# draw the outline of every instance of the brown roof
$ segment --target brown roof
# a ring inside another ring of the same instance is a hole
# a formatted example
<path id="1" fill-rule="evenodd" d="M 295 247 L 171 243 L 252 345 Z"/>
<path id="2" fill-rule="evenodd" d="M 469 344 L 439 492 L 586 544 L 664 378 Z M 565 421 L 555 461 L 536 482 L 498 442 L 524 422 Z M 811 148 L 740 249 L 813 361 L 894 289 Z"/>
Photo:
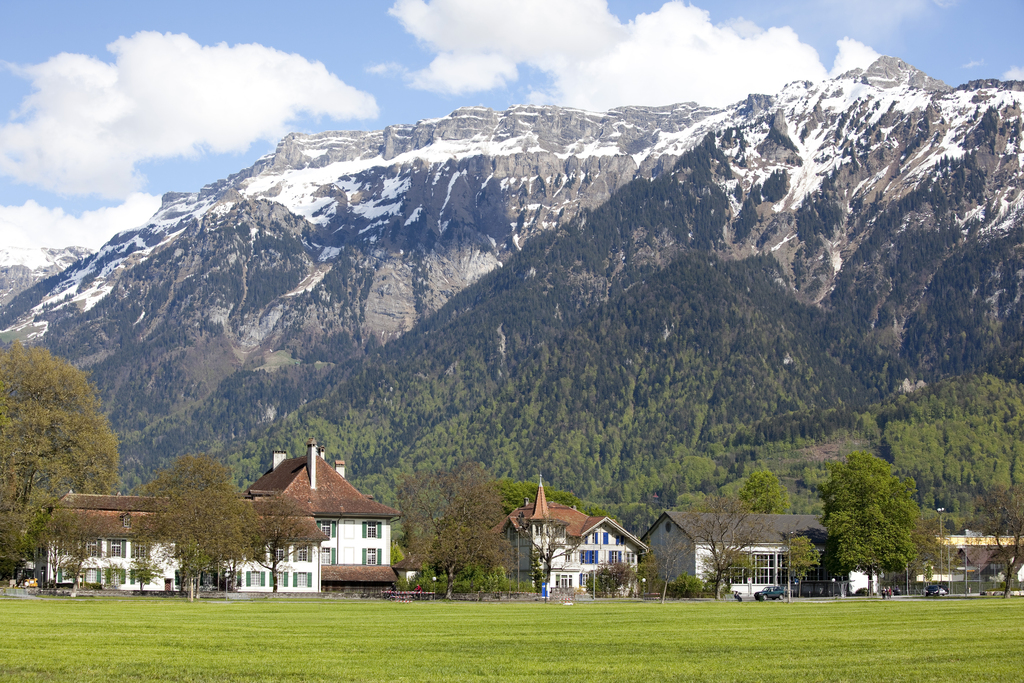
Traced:
<path id="1" fill-rule="evenodd" d="M 378 565 L 374 566 L 368 565 L 326 565 L 321 567 L 321 577 L 324 582 L 344 582 L 353 583 L 357 582 L 376 583 L 392 583 L 396 581 L 396 574 L 390 566 Z"/>
<path id="2" fill-rule="evenodd" d="M 275 468 L 265 474 L 250 486 L 245 495 L 251 497 L 284 492 L 312 515 L 322 514 L 337 515 L 356 515 L 386 517 L 397 517 L 401 514 L 395 509 L 370 499 L 363 495 L 322 458 L 315 456 L 317 489 L 311 489 L 306 456 L 284 460 Z"/>
<path id="3" fill-rule="evenodd" d="M 125 496 L 86 494 L 77 494 L 69 492 L 60 499 L 60 503 L 66 508 L 82 510 L 101 510 L 123 512 L 143 511 L 148 512 L 156 511 L 158 499 L 146 496 Z"/>
<path id="4" fill-rule="evenodd" d="M 542 518 L 536 517 L 536 504 L 524 506 L 512 511 L 506 518 L 495 530 L 500 532 L 509 523 L 514 524 L 520 513 L 527 519 L 547 519 L 561 521 L 567 525 L 566 530 L 569 535 L 576 536 L 582 536 L 606 518 L 589 516 L 572 507 L 557 503 L 549 503 L 545 502 L 544 507 L 548 513 Z"/>

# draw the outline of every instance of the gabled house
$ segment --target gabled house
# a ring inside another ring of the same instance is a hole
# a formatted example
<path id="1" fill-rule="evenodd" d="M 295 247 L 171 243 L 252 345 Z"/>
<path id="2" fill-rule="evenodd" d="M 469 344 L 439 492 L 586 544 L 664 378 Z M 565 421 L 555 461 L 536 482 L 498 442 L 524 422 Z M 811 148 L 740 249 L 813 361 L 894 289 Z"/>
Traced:
<path id="1" fill-rule="evenodd" d="M 518 560 L 513 580 L 530 582 L 533 556 L 539 561 L 544 580 L 549 587 L 572 588 L 585 587 L 588 576 L 603 566 L 624 563 L 635 567 L 647 546 L 611 518 L 604 516 L 590 516 L 573 507 L 547 501 L 542 481 L 536 499 L 532 504 L 526 499 L 523 506 L 514 510 L 495 528 L 496 532 L 504 534 L 517 553 Z"/>
<path id="2" fill-rule="evenodd" d="M 297 567 L 297 574 L 291 583 L 283 583 L 279 590 L 347 591 L 390 587 L 397 578 L 390 566 L 391 534 L 391 521 L 400 516 L 400 512 L 361 493 L 346 480 L 344 460 L 335 461 L 333 468 L 326 460 L 325 449 L 311 439 L 307 441 L 305 456 L 289 459 L 284 451 L 274 451 L 272 468 L 245 491 L 245 497 L 252 499 L 276 495 L 288 496 L 309 516 L 325 539 L 309 548 L 310 552 L 299 557 L 294 554 L 291 563 Z M 242 590 L 271 590 L 268 580 L 257 586 L 246 583 Z M 300 573 L 304 571 L 308 573 L 305 580 Z"/>
<path id="3" fill-rule="evenodd" d="M 811 540 L 820 553 L 824 552 L 827 533 L 816 515 L 766 514 L 751 515 L 752 527 L 758 530 L 758 537 L 744 541 L 743 553 L 749 557 L 749 566 L 735 569 L 731 578 L 731 590 L 743 594 L 750 594 L 774 585 L 787 585 L 786 556 L 787 538 L 804 536 Z M 642 537 L 648 544 L 659 561 L 659 570 L 663 580 L 672 581 L 682 573 L 697 576 L 701 574 L 703 560 L 710 552 L 707 542 L 695 542 L 688 531 L 687 513 L 669 511 L 663 513 Z M 848 595 L 859 588 L 868 586 L 866 576 L 855 572 L 850 575 L 833 575 L 820 563 L 794 589 L 794 595 L 813 596 Z"/>

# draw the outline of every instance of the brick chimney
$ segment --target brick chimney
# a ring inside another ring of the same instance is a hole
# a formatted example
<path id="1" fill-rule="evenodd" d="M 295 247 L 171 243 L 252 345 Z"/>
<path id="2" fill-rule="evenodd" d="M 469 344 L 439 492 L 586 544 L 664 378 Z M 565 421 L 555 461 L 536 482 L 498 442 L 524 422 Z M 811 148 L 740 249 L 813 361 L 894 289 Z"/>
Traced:
<path id="1" fill-rule="evenodd" d="M 307 468 L 311 489 L 316 489 L 316 472 L 318 456 L 318 448 L 315 439 L 310 438 L 307 442 Z"/>
<path id="2" fill-rule="evenodd" d="M 276 469 L 287 457 L 286 451 L 282 450 L 274 450 L 273 453 L 273 469 Z"/>
<path id="3" fill-rule="evenodd" d="M 335 469 L 344 479 L 345 475 L 345 460 L 335 460 Z"/>

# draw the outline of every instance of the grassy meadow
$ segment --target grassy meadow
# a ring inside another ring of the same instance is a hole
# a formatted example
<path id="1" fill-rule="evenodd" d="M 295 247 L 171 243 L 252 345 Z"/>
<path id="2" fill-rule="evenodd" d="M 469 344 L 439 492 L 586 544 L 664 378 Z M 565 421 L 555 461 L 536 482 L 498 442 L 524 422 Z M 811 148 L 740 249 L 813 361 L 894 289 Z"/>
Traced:
<path id="1" fill-rule="evenodd" d="M 92 680 L 399 681 L 555 680 L 560 681 L 948 681 L 1017 680 L 1024 660 L 1024 600 L 989 599 L 916 601 L 849 600 L 836 602 L 768 603 L 643 603 L 531 604 L 413 603 L 266 600 L 181 602 L 176 599 L 0 600 L 0 680 L 88 681 Z"/>

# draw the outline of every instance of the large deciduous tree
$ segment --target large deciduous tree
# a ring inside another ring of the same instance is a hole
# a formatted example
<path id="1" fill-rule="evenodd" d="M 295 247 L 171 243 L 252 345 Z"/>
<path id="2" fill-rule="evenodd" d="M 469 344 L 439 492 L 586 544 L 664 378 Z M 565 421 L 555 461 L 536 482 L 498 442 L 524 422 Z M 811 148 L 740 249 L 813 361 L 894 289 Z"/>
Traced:
<path id="1" fill-rule="evenodd" d="M 171 467 L 159 473 L 154 480 L 144 487 L 145 492 L 157 498 L 157 514 L 146 517 L 147 533 L 157 540 L 169 560 L 178 566 L 183 586 L 187 587 L 190 602 L 194 600 L 197 583 L 203 571 L 219 571 L 243 560 L 252 546 L 251 540 L 255 522 L 252 506 L 242 499 L 230 480 L 227 468 L 206 455 L 185 455 L 175 460 Z"/>
<path id="2" fill-rule="evenodd" d="M 25 551 L 27 522 L 33 512 L 51 504 L 70 490 L 86 493 L 109 493 L 117 482 L 118 442 L 106 418 L 100 411 L 100 403 L 86 374 L 41 348 L 26 348 L 16 342 L 7 352 L 0 352 L 0 553 L 1 571 L 7 573 L 21 558 Z"/>
<path id="3" fill-rule="evenodd" d="M 1012 487 L 997 487 L 981 498 L 980 507 L 983 532 L 995 538 L 996 549 L 991 558 L 1004 564 L 1006 572 L 1003 597 L 1010 597 L 1012 580 L 1017 577 L 1024 562 L 1024 485 L 1017 484 Z"/>
<path id="4" fill-rule="evenodd" d="M 75 511 L 62 507 L 56 507 L 49 516 L 43 529 L 40 540 L 47 553 L 48 561 L 55 575 L 60 572 L 73 578 L 71 597 L 76 597 L 79 587 L 82 570 L 87 561 L 97 553 L 98 539 L 104 536 L 108 530 L 107 526 L 99 515 L 91 511 Z"/>
<path id="5" fill-rule="evenodd" d="M 683 533 L 701 552 L 699 570 L 705 580 L 712 583 L 716 600 L 720 598 L 722 588 L 727 582 L 732 569 L 747 566 L 750 560 L 750 550 L 768 537 L 768 525 L 765 516 L 752 512 L 739 498 L 713 495 L 705 498 L 699 506 L 683 513 L 676 518 Z"/>
<path id="6" fill-rule="evenodd" d="M 788 493 L 775 474 L 768 470 L 757 470 L 750 475 L 739 493 L 740 500 L 753 512 L 767 514 L 781 514 L 790 508 Z"/>
<path id="7" fill-rule="evenodd" d="M 404 476 L 397 491 L 402 511 L 406 545 L 413 555 L 425 557 L 430 564 L 445 572 L 447 578 L 446 599 L 452 599 L 456 575 L 463 569 L 475 565 L 485 570 L 501 566 L 507 541 L 502 535 L 493 532 L 493 528 L 502 518 L 502 503 L 496 482 L 488 476 L 478 463 L 470 462 L 450 471 L 420 472 Z"/>
<path id="8" fill-rule="evenodd" d="M 853 452 L 848 455 L 845 462 L 830 463 L 828 479 L 819 487 L 823 506 L 822 524 L 828 531 L 825 556 L 826 565 L 833 573 L 845 573 L 858 569 L 869 576 L 869 593 L 873 592 L 875 579 L 881 571 L 902 571 L 915 556 L 916 549 L 912 535 L 920 512 L 914 500 L 915 482 L 909 477 L 902 480 L 893 474 L 888 463 L 866 452 Z"/>

